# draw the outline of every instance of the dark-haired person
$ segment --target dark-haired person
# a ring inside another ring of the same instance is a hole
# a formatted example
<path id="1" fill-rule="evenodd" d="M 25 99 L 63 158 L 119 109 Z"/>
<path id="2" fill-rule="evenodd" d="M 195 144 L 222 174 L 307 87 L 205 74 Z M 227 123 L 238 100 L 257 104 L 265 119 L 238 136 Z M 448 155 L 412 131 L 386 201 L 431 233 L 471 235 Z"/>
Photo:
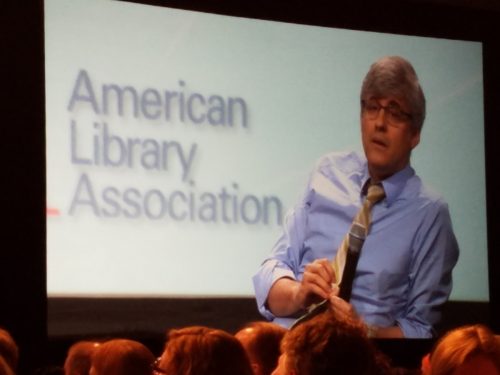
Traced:
<path id="1" fill-rule="evenodd" d="M 234 335 L 241 342 L 247 353 L 251 363 L 254 375 L 270 375 L 276 367 L 278 359 L 280 355 L 280 347 L 281 341 L 287 329 L 283 327 L 273 323 L 261 321 L 255 321 L 247 324 Z"/>
<path id="2" fill-rule="evenodd" d="M 287 217 L 282 235 L 254 278 L 254 283 L 259 310 L 268 319 L 287 326 L 310 305 L 323 299 L 329 299 L 332 308 L 365 322 L 372 337 L 432 337 L 433 326 L 440 318 L 440 307 L 448 298 L 452 288 L 452 271 L 458 259 L 458 247 L 452 227 L 448 206 L 440 196 L 425 187 L 410 164 L 411 151 L 419 144 L 425 113 L 425 98 L 413 66 L 401 56 L 386 56 L 372 64 L 363 82 L 360 98 L 361 137 L 364 155 L 353 152 L 330 153 L 321 158 L 310 178 L 304 195 Z M 362 249 L 353 284 L 352 296 L 349 303 L 337 297 L 332 286 L 339 283 L 331 264 L 371 185 L 380 185 L 386 196 L 372 207 L 370 228 Z"/>

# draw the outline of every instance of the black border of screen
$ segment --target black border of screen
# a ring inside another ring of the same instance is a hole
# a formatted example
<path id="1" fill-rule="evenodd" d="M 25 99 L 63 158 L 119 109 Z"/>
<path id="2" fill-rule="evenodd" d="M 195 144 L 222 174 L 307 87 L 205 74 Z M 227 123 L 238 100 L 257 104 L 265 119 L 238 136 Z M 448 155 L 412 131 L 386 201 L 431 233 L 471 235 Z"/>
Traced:
<path id="1" fill-rule="evenodd" d="M 77 305 L 67 305 L 71 300 L 47 300 L 46 290 L 45 135 L 45 109 L 43 0 L 21 2 L 8 0 L 2 7 L 0 27 L 3 75 L 0 105 L 3 131 L 0 153 L 3 168 L 1 190 L 3 214 L 2 245 L 0 252 L 0 325 L 10 330 L 21 348 L 21 372 L 47 362 L 49 337 L 47 327 L 47 304 L 62 304 L 70 310 L 61 309 L 66 318 L 79 311 L 78 302 L 88 303 L 93 301 L 76 301 Z M 496 235 L 500 230 L 498 210 L 500 203 L 494 192 L 499 190 L 500 184 L 494 178 L 499 164 L 496 140 L 500 139 L 497 121 L 500 117 L 500 73 L 500 50 L 497 36 L 499 31 L 499 12 L 415 0 L 366 3 L 355 1 L 341 3 L 316 0 L 231 1 L 227 0 L 174 0 L 170 1 L 131 1 L 139 3 L 243 17 L 358 30 L 483 42 L 487 219 L 488 258 L 490 302 L 479 306 L 480 316 L 466 312 L 470 305 L 459 304 L 452 316 L 468 315 L 471 320 L 482 320 L 487 315 L 487 322 L 498 333 L 500 329 L 500 308 L 500 286 L 498 280 L 500 269 L 499 241 Z M 202 301 L 186 300 L 150 301 L 152 307 L 157 304 L 166 307 L 180 305 L 174 313 L 182 316 L 182 308 L 211 315 L 204 320 L 192 323 L 231 321 L 234 325 L 238 320 L 231 320 L 231 315 L 242 313 L 246 320 L 255 317 L 255 305 L 247 299 L 209 299 Z M 116 334 L 130 328 L 118 325 Z M 147 307 L 137 311 L 148 314 Z M 464 320 L 456 319 L 457 324 Z"/>

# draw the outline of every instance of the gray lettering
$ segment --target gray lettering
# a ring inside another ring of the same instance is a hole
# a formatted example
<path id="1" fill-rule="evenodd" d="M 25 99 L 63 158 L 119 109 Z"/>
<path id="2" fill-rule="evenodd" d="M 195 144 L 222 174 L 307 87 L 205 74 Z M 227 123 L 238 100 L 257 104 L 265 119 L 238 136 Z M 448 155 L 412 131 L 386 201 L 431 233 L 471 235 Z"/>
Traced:
<path id="1" fill-rule="evenodd" d="M 73 111 L 76 102 L 80 101 L 85 102 L 91 104 L 93 110 L 96 114 L 100 113 L 92 85 L 90 79 L 86 70 L 81 69 L 76 80 L 68 107 L 68 111 Z M 80 94 L 80 89 L 84 89 L 84 93 Z"/>
<path id="2" fill-rule="evenodd" d="M 124 113 L 124 101 L 125 93 L 130 93 L 132 98 L 133 112 L 134 117 L 137 118 L 139 114 L 138 94 L 134 87 L 128 86 L 122 88 L 115 84 L 111 84 L 102 86 L 103 96 L 103 114 L 109 114 L 109 105 L 110 97 L 111 93 L 115 92 L 116 102 L 116 106 L 118 110 L 118 114 L 123 117 Z"/>
<path id="3" fill-rule="evenodd" d="M 239 108 L 240 118 L 240 122 L 242 126 L 246 128 L 247 126 L 247 108 L 245 100 L 241 98 L 229 98 L 228 105 L 229 108 L 228 113 L 228 122 L 230 126 L 234 126 L 234 115 L 235 111 Z"/>
<path id="4" fill-rule="evenodd" d="M 200 116 L 196 117 L 193 113 L 193 103 L 196 98 L 204 107 L 205 103 L 205 100 L 201 94 L 195 93 L 189 97 L 187 105 L 188 115 L 191 121 L 192 121 L 197 124 L 202 123 L 205 119 L 205 114 L 201 114 Z"/>
<path id="5" fill-rule="evenodd" d="M 71 136 L 71 162 L 74 164 L 79 164 L 88 165 L 92 164 L 90 159 L 81 158 L 78 156 L 77 147 L 77 140 L 76 123 L 73 119 L 71 122 L 71 132 L 70 130 Z"/>
<path id="6" fill-rule="evenodd" d="M 77 205 L 85 205 L 89 206 L 92 210 L 95 216 L 100 216 L 98 205 L 94 194 L 92 186 L 87 174 L 83 173 L 80 177 L 69 211 L 69 215 L 74 215 Z"/>
<path id="7" fill-rule="evenodd" d="M 146 89 L 143 93 L 141 97 L 141 109 L 146 118 L 151 119 L 158 119 L 161 115 L 161 97 L 158 91 L 154 89 Z"/>

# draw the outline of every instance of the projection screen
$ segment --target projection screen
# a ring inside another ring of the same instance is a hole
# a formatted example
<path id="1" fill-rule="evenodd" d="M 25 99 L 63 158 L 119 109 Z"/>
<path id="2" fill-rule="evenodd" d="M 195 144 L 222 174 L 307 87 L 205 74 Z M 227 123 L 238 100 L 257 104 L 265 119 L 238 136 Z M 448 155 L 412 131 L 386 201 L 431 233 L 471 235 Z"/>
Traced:
<path id="1" fill-rule="evenodd" d="M 454 271 L 453 300 L 488 301 L 484 140 L 482 44 L 477 42 L 376 33 L 267 21 L 103 0 L 45 0 L 47 211 L 47 275 L 49 296 L 156 297 L 183 296 L 253 296 L 251 278 L 279 236 L 284 215 L 296 202 L 317 159 L 328 151 L 361 150 L 359 95 L 362 81 L 371 63 L 383 55 L 400 55 L 413 62 L 427 98 L 427 115 L 420 144 L 413 152 L 412 165 L 426 184 L 444 196 L 449 205 L 460 249 L 460 259 Z"/>

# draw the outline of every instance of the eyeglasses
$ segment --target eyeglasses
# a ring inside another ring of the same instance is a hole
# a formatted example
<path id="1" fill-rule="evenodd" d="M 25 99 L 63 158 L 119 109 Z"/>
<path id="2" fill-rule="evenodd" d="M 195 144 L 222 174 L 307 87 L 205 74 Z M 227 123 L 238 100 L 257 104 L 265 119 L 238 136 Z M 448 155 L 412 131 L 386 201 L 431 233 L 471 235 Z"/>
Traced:
<path id="1" fill-rule="evenodd" d="M 387 119 L 388 123 L 394 126 L 399 126 L 412 120 L 412 115 L 404 111 L 396 104 L 391 102 L 388 106 L 383 106 L 375 100 L 362 100 L 361 104 L 364 113 L 368 119 L 372 120 L 377 118 L 381 109 L 384 109 L 385 113 L 385 118 Z"/>
<path id="2" fill-rule="evenodd" d="M 161 359 L 161 357 L 158 357 L 155 361 L 155 362 L 151 364 L 152 373 L 155 375 L 164 374 L 164 375 L 168 375 L 168 374 L 165 370 L 160 367 L 159 366 Z"/>

